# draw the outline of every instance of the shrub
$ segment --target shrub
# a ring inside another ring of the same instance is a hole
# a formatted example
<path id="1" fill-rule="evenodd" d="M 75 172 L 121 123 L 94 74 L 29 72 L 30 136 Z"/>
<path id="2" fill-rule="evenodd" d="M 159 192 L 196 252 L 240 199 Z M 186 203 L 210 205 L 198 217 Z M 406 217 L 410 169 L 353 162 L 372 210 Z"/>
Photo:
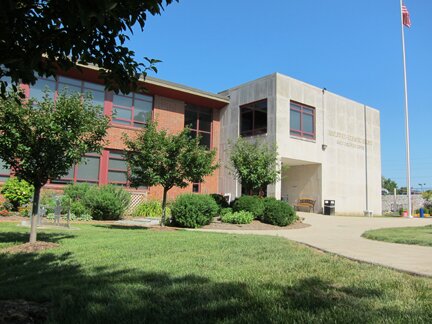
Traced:
<path id="1" fill-rule="evenodd" d="M 26 205 L 28 206 L 22 206 L 18 208 L 19 215 L 23 217 L 29 217 L 30 215 L 31 209 L 32 211 L 32 206 L 30 205 Z"/>
<path id="2" fill-rule="evenodd" d="M 226 200 L 224 196 L 219 194 L 210 194 L 210 195 L 215 201 L 219 208 L 219 212 L 224 208 L 228 208 L 229 206 L 229 204 Z"/>
<path id="3" fill-rule="evenodd" d="M 222 216 L 226 214 L 231 213 L 233 212 L 232 208 L 222 208 L 220 211 L 220 216 Z"/>
<path id="4" fill-rule="evenodd" d="M 3 201 L 2 208 L 3 208 L 7 210 L 8 211 L 12 211 L 13 207 L 13 206 L 9 201 L 5 201 L 4 203 Z"/>
<path id="5" fill-rule="evenodd" d="M 248 224 L 252 222 L 254 218 L 254 215 L 250 212 L 244 211 L 241 211 L 237 212 L 226 213 L 223 215 L 221 215 L 221 221 L 225 223 L 240 224 Z"/>
<path id="6" fill-rule="evenodd" d="M 121 188 L 111 185 L 106 185 L 99 187 L 91 187 L 86 193 L 82 201 L 83 205 L 89 210 L 92 217 L 97 220 L 116 220 L 121 218 L 129 204 L 130 200 L 130 193 Z"/>
<path id="7" fill-rule="evenodd" d="M 17 211 L 19 207 L 28 203 L 33 196 L 34 191 L 34 187 L 30 184 L 24 180 L 20 180 L 14 177 L 7 180 L 1 189 L 0 193 L 2 194 L 7 201 L 11 203 L 13 211 Z"/>
<path id="8" fill-rule="evenodd" d="M 64 192 L 64 196 L 68 196 L 66 197 L 69 198 L 74 201 L 83 200 L 86 195 L 88 191 L 93 187 L 88 184 L 89 183 L 82 183 L 78 184 L 72 184 L 65 187 Z"/>
<path id="9" fill-rule="evenodd" d="M 264 212 L 264 199 L 260 197 L 256 196 L 242 196 L 235 200 L 232 207 L 234 212 L 242 211 L 246 211 L 251 212 L 254 216 L 255 220 L 261 218 Z"/>
<path id="10" fill-rule="evenodd" d="M 273 198 L 265 198 L 264 201 L 264 213 L 262 218 L 263 222 L 274 225 L 281 226 L 286 226 L 292 223 L 297 220 L 297 216 L 292 206 L 283 201 L 279 201 Z"/>
<path id="11" fill-rule="evenodd" d="M 90 210 L 80 201 L 72 201 L 71 204 L 70 208 L 70 212 L 77 216 L 78 218 L 82 216 L 82 215 L 89 214 L 90 212 Z"/>
<path id="12" fill-rule="evenodd" d="M 132 216 L 137 217 L 141 217 L 160 218 L 162 215 L 162 206 L 161 202 L 154 200 L 149 200 L 151 201 L 144 202 L 138 205 L 134 210 L 132 214 Z M 167 216 L 171 216 L 171 211 L 169 207 L 166 207 L 166 214 Z"/>
<path id="13" fill-rule="evenodd" d="M 45 190 L 41 192 L 40 205 L 45 207 L 47 210 L 47 214 L 56 212 L 55 211 L 56 203 L 56 199 L 58 195 L 59 194 L 52 190 Z"/>
<path id="14" fill-rule="evenodd" d="M 183 227 L 194 228 L 209 224 L 218 211 L 218 206 L 213 198 L 208 195 L 189 194 L 185 194 L 177 197 L 171 208 L 172 218 L 172 224 Z"/>

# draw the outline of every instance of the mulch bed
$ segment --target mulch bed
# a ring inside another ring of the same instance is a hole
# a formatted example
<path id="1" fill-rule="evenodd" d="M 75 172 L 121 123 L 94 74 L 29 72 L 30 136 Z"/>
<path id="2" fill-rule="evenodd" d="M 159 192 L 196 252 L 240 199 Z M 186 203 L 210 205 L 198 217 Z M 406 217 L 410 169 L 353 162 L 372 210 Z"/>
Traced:
<path id="1" fill-rule="evenodd" d="M 201 229 L 224 230 L 277 230 L 298 229 L 307 227 L 311 226 L 300 221 L 299 221 L 285 227 L 281 227 L 260 222 L 256 220 L 249 224 L 235 224 L 223 223 L 219 220 L 215 220 L 210 224 L 203 227 Z"/>
<path id="2" fill-rule="evenodd" d="M 41 303 L 31 302 L 23 300 L 0 300 L 0 324 L 7 323 L 27 324 L 32 323 L 42 323 L 47 320 L 49 307 L 49 303 Z"/>
<path id="3" fill-rule="evenodd" d="M 0 223 L 3 222 L 20 222 L 24 220 L 28 220 L 30 219 L 25 217 L 14 215 L 12 216 L 0 216 Z"/>
<path id="4" fill-rule="evenodd" d="M 27 243 L 13 246 L 3 249 L 0 250 L 1 253 L 9 253 L 13 254 L 18 253 L 32 253 L 48 249 L 55 248 L 59 246 L 59 244 L 55 243 L 39 241 L 38 241 L 34 243 Z M 1 320 L 0 323 L 2 323 Z"/>

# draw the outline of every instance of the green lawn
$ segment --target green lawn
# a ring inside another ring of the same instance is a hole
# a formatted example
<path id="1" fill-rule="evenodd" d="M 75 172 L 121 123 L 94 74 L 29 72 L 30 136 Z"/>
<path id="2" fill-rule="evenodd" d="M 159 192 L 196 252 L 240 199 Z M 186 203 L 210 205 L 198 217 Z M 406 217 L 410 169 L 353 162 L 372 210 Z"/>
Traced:
<path id="1" fill-rule="evenodd" d="M 376 240 L 396 243 L 411 244 L 427 246 L 432 246 L 432 225 L 428 225 L 423 227 L 413 227 L 391 228 L 372 230 L 368 231 L 363 234 L 363 237 L 370 239 Z"/>
<path id="2" fill-rule="evenodd" d="M 430 323 L 432 316 L 432 279 L 416 277 L 380 267 L 353 262 L 333 255 L 324 254 L 281 238 L 180 231 L 160 232 L 141 229 L 116 228 L 99 225 L 79 225 L 80 231 L 45 231 L 39 238 L 60 243 L 59 248 L 37 254 L 15 255 L 0 253 L 0 299 L 20 299 L 51 302 L 50 323 L 146 323 L 169 322 L 208 323 L 263 323 L 267 322 L 328 323 L 340 322 L 347 323 L 383 322 L 388 323 Z M 0 223 L 0 248 L 28 240 L 26 230 L 13 224 Z"/>

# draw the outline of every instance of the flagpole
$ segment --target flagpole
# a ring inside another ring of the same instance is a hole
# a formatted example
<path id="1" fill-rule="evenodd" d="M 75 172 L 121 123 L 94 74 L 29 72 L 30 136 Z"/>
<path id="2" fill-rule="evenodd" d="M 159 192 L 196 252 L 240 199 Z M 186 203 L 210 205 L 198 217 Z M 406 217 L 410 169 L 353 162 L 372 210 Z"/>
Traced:
<path id="1" fill-rule="evenodd" d="M 403 66 L 404 76 L 404 85 L 405 107 L 405 123 L 406 145 L 406 164 L 407 186 L 408 210 L 408 214 L 409 218 L 412 218 L 412 210 L 411 189 L 411 178 L 410 155 L 410 140 L 409 121 L 408 98 L 407 78 L 406 59 L 405 39 L 404 32 L 404 25 L 402 8 L 403 4 L 403 0 L 400 0 L 401 29 L 402 41 Z"/>

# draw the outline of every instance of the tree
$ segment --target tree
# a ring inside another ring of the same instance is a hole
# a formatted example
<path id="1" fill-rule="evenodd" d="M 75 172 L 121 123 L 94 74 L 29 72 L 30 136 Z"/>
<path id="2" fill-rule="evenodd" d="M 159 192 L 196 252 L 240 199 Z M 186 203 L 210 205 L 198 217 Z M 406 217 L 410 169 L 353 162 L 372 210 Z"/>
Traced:
<path id="1" fill-rule="evenodd" d="M 235 144 L 231 145 L 230 160 L 231 168 L 236 178 L 246 190 L 246 192 L 250 192 L 253 194 L 262 194 L 267 186 L 268 185 L 276 182 L 281 174 L 281 170 L 277 168 L 277 150 L 276 146 L 270 146 L 266 143 L 261 143 L 258 141 L 250 141 L 240 137 Z"/>
<path id="2" fill-rule="evenodd" d="M 428 191 L 424 191 L 422 194 L 422 198 L 426 200 L 428 202 L 432 202 L 432 190 L 426 190 Z"/>
<path id="3" fill-rule="evenodd" d="M 382 176 L 382 188 L 386 189 L 391 195 L 394 191 L 394 189 L 397 189 L 398 187 L 397 183 L 389 178 Z"/>
<path id="4" fill-rule="evenodd" d="M 181 132 L 177 134 L 169 134 L 164 130 L 157 130 L 157 122 L 151 121 L 142 130 L 135 139 L 131 139 L 125 133 L 124 138 L 127 149 L 125 153 L 125 158 L 129 166 L 130 172 L 129 179 L 132 187 L 161 185 L 163 187 L 162 216 L 161 225 L 165 225 L 167 195 L 168 191 L 175 186 L 182 188 L 186 187 L 189 182 L 197 183 L 203 181 L 205 176 L 212 174 L 218 166 L 214 161 L 216 153 L 216 150 L 208 150 L 199 144 L 199 138 L 191 138 L 189 129 L 186 128 Z"/>
<path id="5" fill-rule="evenodd" d="M 30 239 L 31 244 L 36 241 L 36 217 L 39 207 L 39 200 L 41 188 L 51 179 L 56 179 L 67 174 L 70 167 L 79 162 L 86 152 L 99 152 L 102 148 L 109 121 L 108 117 L 102 116 L 101 107 L 92 105 L 90 96 L 82 96 L 78 93 L 68 96 L 66 92 L 60 93 L 55 102 L 47 95 L 39 102 L 23 99 L 16 93 L 12 92 L 5 98 L 0 98 L 0 157 L 7 165 L 11 167 L 18 178 L 25 180 L 34 186 L 33 205 Z"/>
<path id="6" fill-rule="evenodd" d="M 128 33 L 133 34 L 132 27 L 136 25 L 143 31 L 148 14 L 155 15 L 160 14 L 166 5 L 172 4 L 173 0 L 90 0 L 86 1 L 78 0 L 59 1 L 39 0 L 28 0 L 14 1 L 2 1 L 0 13 L 0 93 L 3 97 L 7 91 L 4 76 L 9 76 L 14 84 L 21 82 L 33 85 L 39 76 L 55 76 L 58 68 L 65 71 L 75 67 L 77 62 L 84 65 L 91 64 L 100 67 L 99 72 L 100 77 L 104 80 L 108 89 L 127 93 L 136 89 L 138 80 L 141 75 L 145 76 L 149 69 L 157 72 L 155 65 L 159 60 L 146 58 L 147 66 L 135 60 L 135 53 L 129 49 L 125 44 L 129 39 Z"/>

